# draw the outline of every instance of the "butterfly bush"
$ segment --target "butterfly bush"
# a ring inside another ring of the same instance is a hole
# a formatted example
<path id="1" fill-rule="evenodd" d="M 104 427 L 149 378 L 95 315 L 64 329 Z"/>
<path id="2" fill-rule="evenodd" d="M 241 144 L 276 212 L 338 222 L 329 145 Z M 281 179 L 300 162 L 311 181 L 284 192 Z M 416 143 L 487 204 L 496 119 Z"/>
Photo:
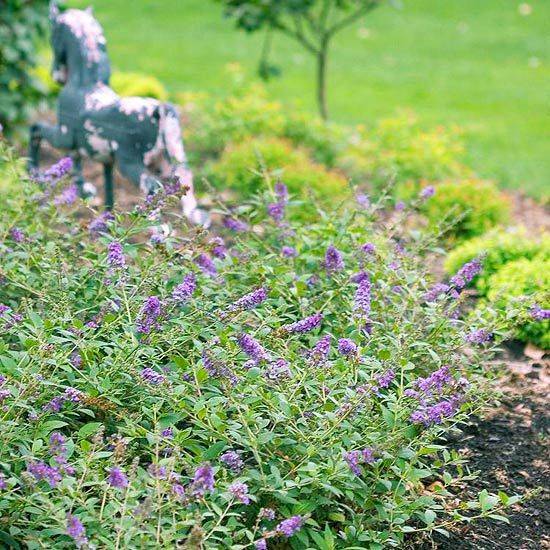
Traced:
<path id="1" fill-rule="evenodd" d="M 275 194 L 257 198 L 214 232 L 189 227 L 173 207 L 161 213 L 171 228 L 163 242 L 149 243 L 152 226 L 144 206 L 126 214 L 96 215 L 82 223 L 82 205 L 43 200 L 40 184 L 22 177 L 20 195 L 9 197 L 0 212 L 0 426 L 0 540 L 33 548 L 362 548 L 400 547 L 418 531 L 443 530 L 454 522 L 492 515 L 515 499 L 482 494 L 478 500 L 460 502 L 458 488 L 467 481 L 461 456 L 445 447 L 441 436 L 459 426 L 488 401 L 486 366 L 503 331 L 495 319 L 491 326 L 473 325 L 461 315 L 462 294 L 446 292 L 452 286 L 461 287 L 482 265 L 466 266 L 442 291 L 425 270 L 434 235 L 407 234 L 407 224 L 391 225 L 384 198 L 320 213 L 317 222 L 282 224 L 281 211 L 293 208 L 285 187 L 278 186 Z M 287 253 L 289 235 L 298 254 Z M 24 239 L 13 239 L 13 226 L 22 232 Z M 397 236 L 405 253 L 395 251 Z"/>

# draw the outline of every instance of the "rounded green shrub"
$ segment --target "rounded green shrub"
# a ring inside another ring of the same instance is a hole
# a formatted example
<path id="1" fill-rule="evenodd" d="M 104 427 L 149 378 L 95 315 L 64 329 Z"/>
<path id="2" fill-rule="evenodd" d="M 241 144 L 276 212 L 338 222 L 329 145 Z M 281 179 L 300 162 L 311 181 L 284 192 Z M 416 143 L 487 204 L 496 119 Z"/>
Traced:
<path id="1" fill-rule="evenodd" d="M 452 235 L 457 239 L 462 240 L 480 235 L 492 228 L 509 220 L 510 212 L 510 203 L 506 196 L 501 193 L 494 182 L 475 178 L 464 179 L 464 180 L 443 182 L 437 185 L 435 195 L 425 202 L 422 207 L 422 211 L 426 216 L 431 225 L 438 224 L 443 217 L 451 218 L 456 217 L 457 221 L 452 230 Z"/>
<path id="2" fill-rule="evenodd" d="M 163 84 L 156 78 L 152 76 L 144 74 L 132 72 L 121 72 L 115 71 L 111 78 L 111 86 L 119 95 L 129 97 L 138 96 L 154 98 L 163 101 L 168 100 L 168 93 Z"/>
<path id="3" fill-rule="evenodd" d="M 461 266 L 477 257 L 484 256 L 482 273 L 475 278 L 473 282 L 479 291 L 484 295 L 488 290 L 488 279 L 502 267 L 509 262 L 524 258 L 531 259 L 539 254 L 550 257 L 550 238 L 547 234 L 538 240 L 529 237 L 523 227 L 510 230 L 496 229 L 478 237 L 465 241 L 449 253 L 445 262 L 445 271 L 451 274 L 457 272 Z"/>
<path id="4" fill-rule="evenodd" d="M 229 188 L 237 191 L 244 196 L 250 195 L 258 190 L 264 183 L 262 172 L 263 167 L 275 177 L 283 179 L 291 193 L 299 196 L 306 197 L 311 189 L 317 193 L 321 199 L 342 198 L 348 191 L 346 179 L 339 173 L 327 170 L 323 165 L 313 162 L 304 150 L 293 148 L 292 144 L 285 140 L 277 138 L 256 138 L 228 146 L 218 161 L 212 164 L 209 175 L 214 184 L 221 188 Z"/>
<path id="5" fill-rule="evenodd" d="M 487 299 L 491 307 L 504 308 L 512 307 L 518 298 L 525 297 L 526 301 L 526 308 L 535 304 L 544 309 L 550 309 L 550 258 L 541 256 L 531 259 L 521 259 L 506 264 L 502 268 L 489 278 Z M 521 317 L 517 330 L 517 336 L 520 340 L 533 343 L 544 349 L 550 349 L 550 320 L 538 320 L 528 311 Z"/>

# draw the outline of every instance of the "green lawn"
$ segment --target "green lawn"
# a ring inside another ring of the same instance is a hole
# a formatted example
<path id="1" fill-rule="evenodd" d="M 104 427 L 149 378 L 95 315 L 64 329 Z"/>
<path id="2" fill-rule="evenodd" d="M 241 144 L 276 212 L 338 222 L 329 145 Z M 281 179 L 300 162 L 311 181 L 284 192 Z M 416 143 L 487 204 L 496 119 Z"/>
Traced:
<path id="1" fill-rule="evenodd" d="M 520 0 L 404 0 L 404 8 L 398 11 L 386 5 L 337 39 L 330 64 L 330 103 L 332 118 L 342 122 L 369 122 L 392 113 L 399 107 L 413 108 L 427 123 L 458 123 L 468 129 L 469 161 L 481 175 L 497 178 L 505 187 L 519 188 L 538 197 L 548 197 L 550 186 L 550 1 L 530 0 L 531 15 L 520 15 Z M 230 22 L 222 18 L 220 5 L 210 0 L 93 0 L 95 13 L 104 26 L 115 68 L 149 73 L 157 76 L 172 90 L 203 90 L 220 93 L 226 86 L 225 63 L 236 61 L 254 70 L 261 39 L 234 31 Z M 313 90 L 313 62 L 298 46 L 278 40 L 275 61 L 285 66 L 284 76 L 268 85 L 275 97 L 298 102 L 307 108 L 315 109 Z M 85 5 L 79 0 L 72 0 L 72 5 Z"/>

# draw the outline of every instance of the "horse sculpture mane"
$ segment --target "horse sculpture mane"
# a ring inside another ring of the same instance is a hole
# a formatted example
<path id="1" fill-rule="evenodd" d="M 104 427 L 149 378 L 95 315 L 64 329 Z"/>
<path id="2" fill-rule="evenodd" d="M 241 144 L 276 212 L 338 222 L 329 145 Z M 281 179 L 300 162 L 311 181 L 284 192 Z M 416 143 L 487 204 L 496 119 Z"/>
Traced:
<path id="1" fill-rule="evenodd" d="M 57 148 L 68 150 L 73 157 L 75 169 L 75 181 L 82 195 L 86 193 L 81 171 L 81 157 L 89 157 L 103 164 L 105 177 L 105 198 L 107 208 L 112 208 L 114 200 L 112 172 L 115 163 L 122 174 L 147 194 L 155 193 L 163 186 L 162 180 L 175 178 L 188 189 L 182 200 L 183 213 L 194 223 L 207 223 L 208 215 L 198 209 L 193 190 L 193 180 L 184 151 L 178 114 L 174 106 L 151 98 L 135 97 L 119 97 L 109 86 L 110 66 L 103 29 L 90 10 L 71 9 L 61 12 L 53 1 L 50 5 L 53 58 L 52 75 L 63 87 L 58 98 L 58 124 L 54 126 L 38 123 L 31 127 L 30 166 L 34 169 L 38 168 L 40 143 L 43 138 Z"/>

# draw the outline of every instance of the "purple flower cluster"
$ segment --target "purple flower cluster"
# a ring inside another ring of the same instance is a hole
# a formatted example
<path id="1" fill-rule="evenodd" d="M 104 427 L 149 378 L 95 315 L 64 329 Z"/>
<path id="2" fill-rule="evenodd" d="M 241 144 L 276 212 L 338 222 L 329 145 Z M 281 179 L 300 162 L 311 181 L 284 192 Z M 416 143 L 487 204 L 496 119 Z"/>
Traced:
<path id="1" fill-rule="evenodd" d="M 228 491 L 238 500 L 242 503 L 246 505 L 250 504 L 250 498 L 248 493 L 249 489 L 247 484 L 239 481 L 235 481 L 228 487 Z"/>
<path id="2" fill-rule="evenodd" d="M 544 309 L 539 306 L 540 305 L 535 305 L 531 310 L 531 317 L 536 320 L 541 321 L 550 319 L 550 309 Z"/>
<path id="3" fill-rule="evenodd" d="M 271 508 L 261 508 L 258 514 L 258 519 L 265 519 L 270 521 L 274 520 L 276 515 L 274 510 Z"/>
<path id="4" fill-rule="evenodd" d="M 215 237 L 210 240 L 210 244 L 212 245 L 212 253 L 216 258 L 223 259 L 227 257 L 228 252 L 224 242 L 221 237 Z"/>
<path id="5" fill-rule="evenodd" d="M 44 172 L 40 178 L 44 181 L 53 182 L 57 181 L 66 175 L 72 170 L 73 166 L 73 160 L 69 157 L 64 157 L 57 162 Z"/>
<path id="6" fill-rule="evenodd" d="M 261 287 L 249 293 L 235 301 L 229 308 L 230 311 L 236 311 L 253 309 L 262 303 L 267 299 L 268 295 L 268 291 L 265 287 Z"/>
<path id="7" fill-rule="evenodd" d="M 229 367 L 223 363 L 217 360 L 212 358 L 210 354 L 209 355 L 205 349 L 202 354 L 202 359 L 203 365 L 206 371 L 211 377 L 216 378 L 226 378 L 233 386 L 237 384 L 238 380 L 236 376 L 233 372 Z"/>
<path id="8" fill-rule="evenodd" d="M 463 401 L 463 395 L 455 395 L 434 404 L 420 407 L 411 414 L 410 418 L 413 423 L 420 423 L 427 427 L 433 424 L 441 424 L 444 419 L 452 417 L 456 413 Z"/>
<path id="9" fill-rule="evenodd" d="M 67 528 L 66 532 L 74 541 L 78 549 L 89 544 L 86 535 L 85 529 L 81 521 L 75 516 L 67 513 Z"/>
<path id="10" fill-rule="evenodd" d="M 125 267 L 126 263 L 125 257 L 123 251 L 122 245 L 118 241 L 114 241 L 108 244 L 108 251 L 107 262 L 110 267 L 116 269 L 120 269 Z"/>
<path id="11" fill-rule="evenodd" d="M 285 215 L 285 211 L 286 205 L 288 201 L 288 191 L 286 185 L 280 182 L 275 185 L 275 193 L 278 200 L 274 203 L 268 204 L 267 208 L 268 214 L 273 220 L 279 223 L 284 219 Z"/>
<path id="12" fill-rule="evenodd" d="M 194 496 L 201 497 L 214 489 L 214 475 L 213 470 L 210 464 L 206 463 L 197 468 L 195 471 L 191 486 L 192 493 Z"/>
<path id="13" fill-rule="evenodd" d="M 25 236 L 24 232 L 20 229 L 16 227 L 12 227 L 9 232 L 9 235 L 12 240 L 17 243 L 21 243 L 25 240 Z"/>
<path id="14" fill-rule="evenodd" d="M 330 334 L 326 334 L 317 341 L 313 348 L 309 351 L 308 356 L 309 361 L 312 366 L 317 367 L 324 365 L 328 359 L 329 353 L 330 353 L 331 341 L 332 338 Z"/>
<path id="15" fill-rule="evenodd" d="M 338 350 L 341 355 L 348 356 L 356 356 L 358 349 L 357 345 L 351 340 L 347 338 L 342 338 L 338 340 Z"/>
<path id="16" fill-rule="evenodd" d="M 221 462 L 234 473 L 238 474 L 241 472 L 244 465 L 243 461 L 238 453 L 230 449 L 220 456 L 220 462 Z"/>
<path id="17" fill-rule="evenodd" d="M 345 266 L 341 252 L 332 245 L 329 245 L 326 251 L 325 256 L 325 263 L 324 261 L 325 268 L 328 274 L 333 274 L 343 270 Z"/>
<path id="18" fill-rule="evenodd" d="M 290 334 L 306 333 L 311 331 L 318 327 L 321 323 L 323 318 L 323 314 L 320 312 L 303 319 L 290 324 L 285 325 L 280 329 Z"/>
<path id="19" fill-rule="evenodd" d="M 448 292 L 450 289 L 449 285 L 442 283 L 437 283 L 429 290 L 425 293 L 423 297 L 424 301 L 428 303 L 431 302 L 435 302 L 439 296 Z"/>
<path id="20" fill-rule="evenodd" d="M 124 472 L 118 467 L 112 467 L 109 471 L 109 473 L 107 481 L 109 485 L 115 488 L 126 488 L 129 483 L 128 479 Z"/>
<path id="21" fill-rule="evenodd" d="M 78 187 L 74 184 L 70 184 L 58 195 L 54 199 L 54 204 L 58 206 L 65 205 L 71 205 L 77 200 L 78 196 Z"/>
<path id="22" fill-rule="evenodd" d="M 419 199 L 426 200 L 430 198 L 435 195 L 435 188 L 432 186 L 428 186 L 423 189 L 422 190 L 419 195 Z"/>
<path id="23" fill-rule="evenodd" d="M 49 442 L 50 452 L 57 464 L 57 469 L 61 472 L 70 475 L 74 474 L 74 468 L 67 463 L 67 454 L 66 441 L 63 435 L 58 432 L 55 432 L 51 434 Z"/>
<path id="24" fill-rule="evenodd" d="M 214 277 L 217 273 L 217 269 L 214 263 L 210 257 L 206 253 L 201 253 L 195 260 L 195 264 L 206 274 Z"/>
<path id="25" fill-rule="evenodd" d="M 304 519 L 302 516 L 296 515 L 281 522 L 276 526 L 275 531 L 284 537 L 289 538 L 299 531 L 303 525 Z"/>
<path id="26" fill-rule="evenodd" d="M 472 331 L 465 336 L 466 342 L 473 344 L 481 345 L 491 340 L 492 336 L 491 332 L 485 329 L 478 329 Z"/>
<path id="27" fill-rule="evenodd" d="M 355 279 L 357 283 L 357 288 L 354 302 L 353 309 L 361 319 L 368 321 L 371 310 L 371 286 L 370 279 L 367 273 L 363 271 Z"/>
<path id="28" fill-rule="evenodd" d="M 284 257 L 289 258 L 293 258 L 298 256 L 298 252 L 297 251 L 294 247 L 288 246 L 283 246 L 281 249 L 281 253 Z"/>
<path id="29" fill-rule="evenodd" d="M 158 297 L 154 296 L 150 296 L 145 302 L 143 306 L 139 317 L 136 323 L 137 332 L 143 334 L 150 334 L 152 330 L 160 328 L 160 320 L 163 314 L 162 303 Z"/>
<path id="30" fill-rule="evenodd" d="M 31 462 L 27 464 L 27 472 L 33 476 L 37 481 L 45 480 L 52 488 L 57 486 L 57 484 L 61 482 L 62 476 L 60 472 L 57 468 L 50 466 L 44 462 L 40 461 L 35 462 Z"/>
<path id="31" fill-rule="evenodd" d="M 192 296 L 196 289 L 196 278 L 194 273 L 188 273 L 184 278 L 183 282 L 175 287 L 172 293 L 172 297 L 177 303 L 183 304 L 189 300 Z"/>
<path id="32" fill-rule="evenodd" d="M 144 381 L 148 383 L 153 385 L 157 385 L 161 384 L 166 380 L 164 376 L 151 368 L 147 367 L 141 371 L 140 375 Z"/>
<path id="33" fill-rule="evenodd" d="M 482 268 L 482 262 L 477 258 L 473 260 L 464 264 L 456 274 L 451 278 L 450 282 L 454 285 L 457 290 L 461 290 L 467 286 L 473 279 L 477 275 L 481 272 Z"/>
<path id="34" fill-rule="evenodd" d="M 263 347 L 255 338 L 248 334 L 243 333 L 237 337 L 237 341 L 243 352 L 250 357 L 251 360 L 256 364 L 268 359 L 268 353 Z"/>
<path id="35" fill-rule="evenodd" d="M 374 244 L 369 242 L 366 243 L 361 246 L 362 253 L 363 252 L 369 255 L 373 254 L 376 252 L 376 248 Z"/>
<path id="36" fill-rule="evenodd" d="M 244 222 L 232 217 L 228 216 L 223 219 L 223 225 L 228 229 L 235 232 L 243 232 L 249 229 L 248 225 Z"/>
<path id="37" fill-rule="evenodd" d="M 91 234 L 97 234 L 106 233 L 108 230 L 108 222 L 114 220 L 113 214 L 109 211 L 105 211 L 100 214 L 89 223 L 88 229 Z"/>
<path id="38" fill-rule="evenodd" d="M 373 452 L 371 448 L 366 448 L 362 450 L 356 450 L 344 453 L 344 459 L 350 469 L 356 476 L 360 476 L 361 474 L 360 464 L 371 464 L 375 461 Z"/>
<path id="39" fill-rule="evenodd" d="M 270 380 L 274 381 L 278 381 L 282 379 L 291 377 L 291 373 L 288 362 L 282 358 L 269 363 L 266 370 L 265 376 Z"/>
<path id="40" fill-rule="evenodd" d="M 355 199 L 356 197 L 356 202 L 362 207 L 366 209 L 370 207 L 370 201 L 369 196 L 364 193 L 357 193 Z"/>
<path id="41" fill-rule="evenodd" d="M 389 369 L 383 373 L 379 374 L 376 378 L 377 388 L 388 388 L 395 378 L 395 372 L 393 369 Z"/>
<path id="42" fill-rule="evenodd" d="M 44 406 L 44 410 L 52 412 L 59 412 L 65 402 L 78 402 L 83 394 L 74 388 L 68 386 L 63 394 L 55 397 Z"/>

